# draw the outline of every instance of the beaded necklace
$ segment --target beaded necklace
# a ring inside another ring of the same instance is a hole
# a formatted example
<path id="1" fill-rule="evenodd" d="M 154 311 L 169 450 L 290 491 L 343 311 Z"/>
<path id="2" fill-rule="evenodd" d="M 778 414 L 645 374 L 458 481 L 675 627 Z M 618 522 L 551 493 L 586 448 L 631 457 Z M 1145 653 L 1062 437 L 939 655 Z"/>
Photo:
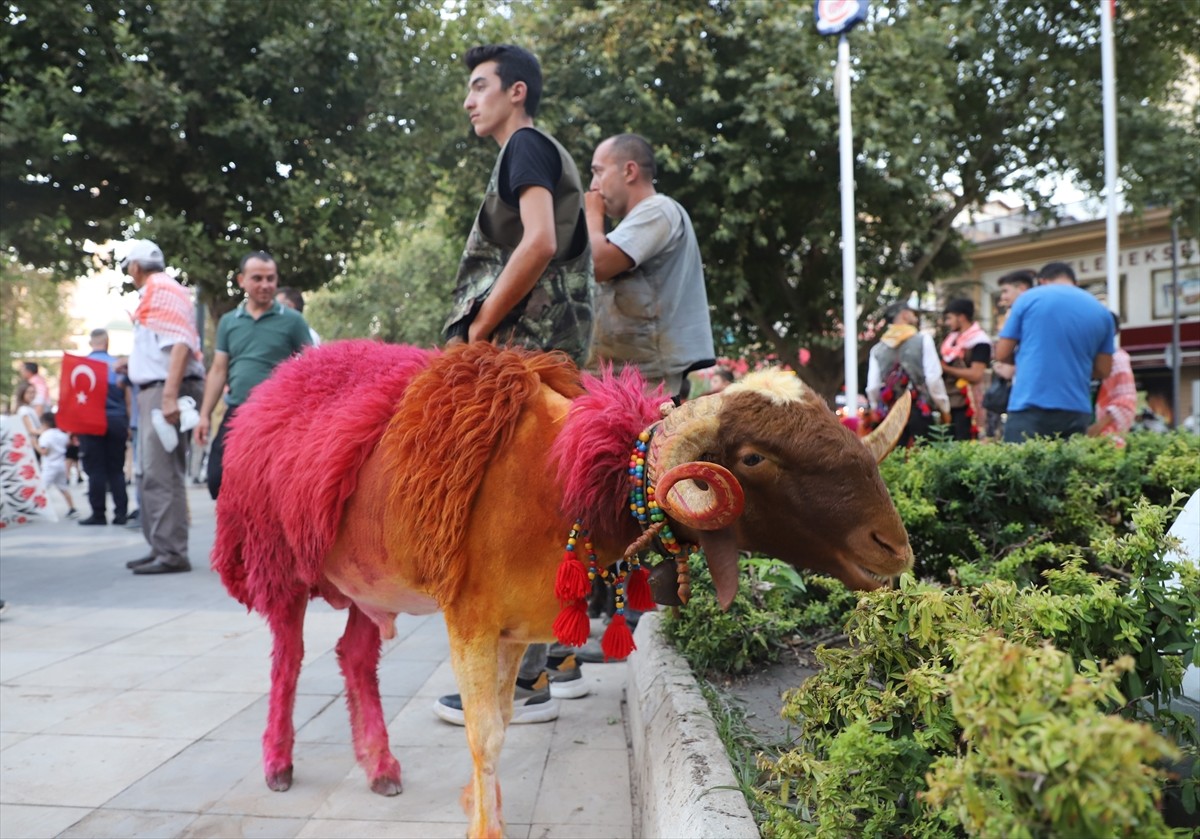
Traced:
<path id="1" fill-rule="evenodd" d="M 630 483 L 630 511 L 644 531 L 654 533 L 666 552 L 675 562 L 679 589 L 678 593 L 681 602 L 685 605 L 690 597 L 690 585 L 689 558 L 701 554 L 698 546 L 689 544 L 686 550 L 678 541 L 670 529 L 666 516 L 656 500 L 654 487 L 646 477 L 645 461 L 652 432 L 647 430 L 640 433 L 631 454 L 629 467 Z"/>

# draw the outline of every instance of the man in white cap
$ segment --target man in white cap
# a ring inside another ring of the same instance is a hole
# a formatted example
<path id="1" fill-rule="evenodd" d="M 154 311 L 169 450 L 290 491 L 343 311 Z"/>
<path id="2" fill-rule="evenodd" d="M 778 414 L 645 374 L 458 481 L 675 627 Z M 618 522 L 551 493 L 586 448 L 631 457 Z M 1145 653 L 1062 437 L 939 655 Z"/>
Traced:
<path id="1" fill-rule="evenodd" d="M 199 403 L 203 396 L 204 373 L 191 293 L 166 273 L 163 253 L 153 242 L 143 239 L 130 242 L 119 266 L 130 277 L 141 298 L 134 315 L 134 346 L 129 358 L 128 378 L 139 387 L 138 398 L 141 468 L 138 478 L 141 500 L 141 525 L 151 549 L 149 556 L 126 563 L 136 574 L 158 574 L 191 571 L 188 555 L 188 514 L 186 494 L 186 439 L 169 448 L 155 431 L 152 413 L 159 409 L 178 435 L 180 412 L 178 400 L 186 395 Z"/>

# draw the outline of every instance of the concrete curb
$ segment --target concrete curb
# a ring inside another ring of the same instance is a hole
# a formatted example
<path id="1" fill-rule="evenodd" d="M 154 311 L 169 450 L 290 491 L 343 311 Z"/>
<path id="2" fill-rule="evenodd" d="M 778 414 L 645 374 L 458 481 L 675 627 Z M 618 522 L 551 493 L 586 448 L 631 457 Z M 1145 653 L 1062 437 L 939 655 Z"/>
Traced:
<path id="1" fill-rule="evenodd" d="M 631 774 L 633 783 L 635 834 L 648 839 L 731 837 L 759 839 L 760 833 L 742 793 L 737 787 L 732 767 L 699 687 L 685 660 L 661 637 L 659 614 L 647 613 L 640 618 L 635 635 L 637 650 L 628 660 L 627 700 L 632 750 Z"/>

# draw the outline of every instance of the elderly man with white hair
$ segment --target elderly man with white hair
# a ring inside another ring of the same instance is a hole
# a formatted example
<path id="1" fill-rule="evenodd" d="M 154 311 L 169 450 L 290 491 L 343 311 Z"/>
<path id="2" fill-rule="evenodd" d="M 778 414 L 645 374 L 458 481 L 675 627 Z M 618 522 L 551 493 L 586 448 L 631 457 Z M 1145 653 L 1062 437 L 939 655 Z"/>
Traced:
<path id="1" fill-rule="evenodd" d="M 157 410 L 178 435 L 180 413 L 179 400 L 186 395 L 199 403 L 203 396 L 204 376 L 199 337 L 195 324 L 195 309 L 190 292 L 166 273 L 163 253 L 154 242 L 143 239 L 131 241 L 120 264 L 141 295 L 134 317 L 134 346 L 129 359 L 128 378 L 138 386 L 138 405 L 141 463 L 139 478 L 142 530 L 151 549 L 150 555 L 126 563 L 136 574 L 158 574 L 191 571 L 188 555 L 188 514 L 186 494 L 186 439 L 171 447 L 156 433 L 152 414 Z"/>

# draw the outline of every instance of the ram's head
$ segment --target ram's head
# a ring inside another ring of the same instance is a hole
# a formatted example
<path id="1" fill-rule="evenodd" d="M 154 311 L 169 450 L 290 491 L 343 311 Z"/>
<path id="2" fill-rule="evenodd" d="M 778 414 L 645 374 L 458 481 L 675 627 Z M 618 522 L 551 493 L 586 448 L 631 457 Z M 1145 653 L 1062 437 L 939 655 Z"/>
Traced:
<path id="1" fill-rule="evenodd" d="M 860 439 L 843 426 L 824 401 L 790 371 L 756 372 L 717 395 L 690 401 L 667 415 L 651 440 L 646 469 L 656 488 L 658 502 L 674 524 L 677 537 L 703 547 L 722 607 L 728 608 L 738 588 L 737 551 L 758 552 L 835 577 L 853 589 L 874 589 L 912 567 L 913 556 L 905 528 L 881 479 L 877 464 L 895 445 L 911 409 L 907 395 L 893 407 L 887 419 L 868 438 Z"/>

